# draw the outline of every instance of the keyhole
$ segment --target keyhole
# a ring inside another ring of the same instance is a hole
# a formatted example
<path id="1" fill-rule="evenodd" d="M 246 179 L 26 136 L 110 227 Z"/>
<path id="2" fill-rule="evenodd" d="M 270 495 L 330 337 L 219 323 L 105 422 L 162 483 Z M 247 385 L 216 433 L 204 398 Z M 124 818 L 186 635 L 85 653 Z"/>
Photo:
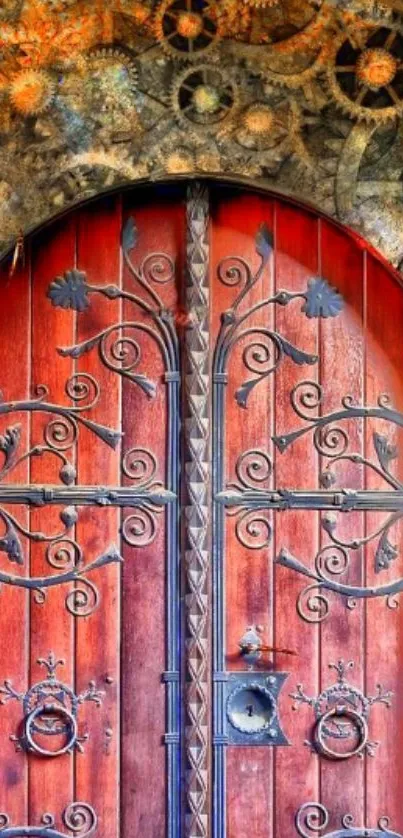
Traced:
<path id="1" fill-rule="evenodd" d="M 248 717 L 252 717 L 253 715 L 253 711 L 254 709 L 252 704 L 251 704 L 246 707 L 247 714 L 248 712 Z"/>

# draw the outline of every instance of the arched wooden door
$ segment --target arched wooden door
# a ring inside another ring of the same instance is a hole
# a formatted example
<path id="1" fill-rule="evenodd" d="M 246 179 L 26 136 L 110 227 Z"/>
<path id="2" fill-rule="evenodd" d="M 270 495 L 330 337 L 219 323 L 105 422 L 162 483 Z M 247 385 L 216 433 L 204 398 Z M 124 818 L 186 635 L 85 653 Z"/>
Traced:
<path id="1" fill-rule="evenodd" d="M 0 836 L 59 838 L 70 834 L 103 838 L 314 838 L 384 838 L 402 835 L 402 654 L 401 631 L 403 472 L 401 453 L 403 418 L 402 328 L 403 292 L 397 276 L 361 240 L 311 211 L 274 197 L 198 183 L 114 194 L 76 211 L 31 238 L 13 276 L 7 260 L 2 267 L 0 370 L 0 522 Z"/>

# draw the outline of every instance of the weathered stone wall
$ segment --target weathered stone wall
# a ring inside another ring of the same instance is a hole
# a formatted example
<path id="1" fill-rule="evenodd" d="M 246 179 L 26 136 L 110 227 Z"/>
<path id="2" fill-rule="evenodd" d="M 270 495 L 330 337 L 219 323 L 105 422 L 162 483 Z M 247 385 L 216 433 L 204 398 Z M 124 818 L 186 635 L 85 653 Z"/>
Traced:
<path id="1" fill-rule="evenodd" d="M 308 202 L 361 232 L 396 266 L 403 261 L 402 165 L 403 161 L 403 0 L 197 0 L 0 0 L 0 252 L 6 251 L 20 231 L 28 230 L 76 202 L 121 184 L 197 173 L 246 178 Z"/>

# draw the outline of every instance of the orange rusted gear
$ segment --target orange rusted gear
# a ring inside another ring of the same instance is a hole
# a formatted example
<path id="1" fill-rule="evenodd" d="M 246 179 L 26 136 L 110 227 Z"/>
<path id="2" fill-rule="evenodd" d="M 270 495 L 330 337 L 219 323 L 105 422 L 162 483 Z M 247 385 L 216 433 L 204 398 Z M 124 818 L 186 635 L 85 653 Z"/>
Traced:
<path id="1" fill-rule="evenodd" d="M 50 105 L 55 92 L 55 82 L 51 75 L 41 70 L 22 70 L 12 79 L 9 89 L 10 100 L 15 110 L 24 116 L 30 116 L 39 114 L 45 111 Z"/>
<path id="2" fill-rule="evenodd" d="M 160 0 L 154 19 L 154 35 L 164 51 L 171 57 L 178 60 L 195 61 L 214 50 L 218 43 L 222 34 L 222 11 L 219 3 L 214 0 L 188 0 Z"/>
<path id="3" fill-rule="evenodd" d="M 399 63 L 397 58 L 385 49 L 373 47 L 367 49 L 361 53 L 356 65 L 356 75 L 358 80 L 372 89 L 378 89 L 391 83 L 397 72 Z"/>

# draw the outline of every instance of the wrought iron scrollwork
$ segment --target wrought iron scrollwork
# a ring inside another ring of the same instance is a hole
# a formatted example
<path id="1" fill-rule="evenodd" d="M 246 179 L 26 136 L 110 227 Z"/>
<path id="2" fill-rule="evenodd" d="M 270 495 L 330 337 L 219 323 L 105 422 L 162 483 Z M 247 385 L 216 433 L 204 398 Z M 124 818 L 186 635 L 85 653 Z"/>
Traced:
<path id="1" fill-rule="evenodd" d="M 261 493 L 267 491 L 266 485 L 272 474 L 273 467 L 271 459 L 265 451 L 257 449 L 246 451 L 239 457 L 235 467 L 237 480 L 227 486 L 225 491 L 217 495 L 217 500 L 226 505 L 228 515 L 237 517 L 236 532 L 238 539 L 242 545 L 250 549 L 261 549 L 270 543 L 272 536 L 272 525 L 263 504 L 259 505 L 259 500 Z M 252 496 L 257 503 L 251 505 L 250 500 Z M 249 501 L 245 502 L 247 496 Z"/>
<path id="2" fill-rule="evenodd" d="M 272 251 L 272 235 L 266 225 L 262 224 L 256 234 L 255 245 L 260 261 L 258 268 L 255 272 L 245 259 L 235 256 L 225 257 L 218 266 L 218 276 L 221 282 L 232 287 L 240 286 L 240 290 L 230 309 L 223 312 L 221 319 L 221 326 L 216 346 L 214 373 L 219 376 L 226 372 L 229 357 L 235 345 L 242 341 L 247 341 L 242 355 L 245 368 L 255 375 L 241 384 L 236 393 L 236 399 L 240 407 L 246 408 L 250 394 L 260 382 L 274 374 L 285 357 L 290 358 L 297 366 L 317 364 L 318 356 L 306 352 L 295 346 L 278 332 L 264 326 L 248 326 L 247 323 L 251 316 L 270 306 L 286 306 L 296 299 L 303 300 L 302 312 L 309 318 L 330 317 L 338 316 L 343 307 L 343 299 L 336 289 L 332 288 L 323 277 L 314 277 L 310 279 L 306 289 L 300 292 L 281 290 L 274 295 L 255 304 L 245 311 L 239 310 L 243 301 L 262 276 L 269 262 Z"/>
<path id="3" fill-rule="evenodd" d="M 99 595 L 98 590 L 92 582 L 84 577 L 88 574 L 106 565 L 123 561 L 116 547 L 112 546 L 97 558 L 88 564 L 78 562 L 63 572 L 52 576 L 40 577 L 23 577 L 0 572 L 0 584 L 11 585 L 33 591 L 35 603 L 42 605 L 46 600 L 46 588 L 72 583 L 77 583 L 66 595 L 65 602 L 67 610 L 74 616 L 88 616 L 95 610 L 99 603 Z M 65 548 L 60 547 L 59 550 L 64 552 Z"/>
<path id="4" fill-rule="evenodd" d="M 377 828 L 371 829 L 363 826 L 359 827 L 354 825 L 354 819 L 351 814 L 346 814 L 342 819 L 340 829 L 330 832 L 325 832 L 329 824 L 329 812 L 323 804 L 313 802 L 309 802 L 302 805 L 298 811 L 296 817 L 296 828 L 298 833 L 301 838 L 311 838 L 321 833 L 324 838 L 402 838 L 402 835 L 391 830 L 389 817 L 380 817 Z"/>
<path id="5" fill-rule="evenodd" d="M 49 813 L 45 813 L 41 819 L 41 824 L 37 826 L 16 825 L 12 825 L 8 816 L 4 813 L 0 813 L 0 835 L 4 838 L 20 838 L 20 836 L 30 836 L 33 838 L 67 838 L 67 835 L 72 834 L 78 838 L 87 838 L 95 832 L 98 823 L 98 819 L 94 809 L 87 803 L 77 801 L 70 804 L 64 811 L 62 817 L 63 823 L 69 833 L 62 832 L 55 828 L 55 819 L 53 815 Z"/>
<path id="6" fill-rule="evenodd" d="M 309 433 L 313 433 L 313 444 L 320 455 L 328 460 L 321 474 L 321 483 L 326 489 L 333 488 L 337 481 L 337 465 L 343 462 L 355 464 L 374 473 L 385 481 L 388 491 L 370 492 L 340 491 L 339 510 L 370 509 L 390 512 L 384 521 L 363 536 L 345 539 L 339 533 L 340 512 L 327 511 L 322 518 L 322 526 L 330 542 L 319 550 L 314 561 L 314 568 L 309 568 L 283 548 L 277 558 L 277 563 L 314 580 L 300 595 L 297 606 L 300 615 L 309 622 L 320 622 L 327 617 L 330 606 L 327 592 L 332 591 L 345 597 L 348 607 L 353 608 L 358 600 L 385 596 L 389 608 L 396 608 L 398 603 L 396 598 L 403 590 L 403 577 L 379 586 L 362 586 L 345 584 L 342 579 L 351 565 L 353 553 L 372 542 L 377 542 L 374 558 L 374 571 L 378 574 L 389 569 L 398 556 L 398 545 L 391 540 L 394 529 L 403 517 L 403 484 L 393 472 L 392 465 L 397 457 L 397 448 L 386 435 L 374 432 L 372 439 L 374 454 L 372 458 L 350 450 L 349 434 L 342 423 L 349 420 L 370 418 L 383 420 L 396 427 L 403 427 L 403 414 L 392 407 L 388 396 L 384 394 L 380 396 L 376 405 L 357 405 L 350 396 L 343 397 L 340 409 L 328 414 L 313 416 L 311 411 L 317 411 L 323 400 L 323 388 L 315 382 L 303 381 L 291 392 L 291 402 L 296 415 L 307 423 L 299 429 L 272 439 L 281 452 L 286 451 L 296 440 Z"/>
<path id="7" fill-rule="evenodd" d="M 110 428 L 92 420 L 83 415 L 83 411 L 89 411 L 98 401 L 100 392 L 99 385 L 94 376 L 83 372 L 75 374 L 68 379 L 65 386 L 66 395 L 74 402 L 72 406 L 55 404 L 47 400 L 49 393 L 48 388 L 43 384 L 36 386 L 35 399 L 7 402 L 2 399 L 0 403 L 0 416 L 18 412 L 37 412 L 56 415 L 57 419 L 49 421 L 44 433 L 46 447 L 38 449 L 34 448 L 23 457 L 33 456 L 47 452 L 60 452 L 71 446 L 77 437 L 79 426 L 84 427 L 93 433 L 111 448 L 116 448 L 122 436 L 122 432 Z M 1 450 L 13 448 L 6 434 L 2 439 L 3 444 Z"/>
<path id="8" fill-rule="evenodd" d="M 122 561 L 116 547 L 111 546 L 101 555 L 90 563 L 85 563 L 83 550 L 70 533 L 79 518 L 74 504 L 70 503 L 61 509 L 59 515 L 62 527 L 58 532 L 48 533 L 33 531 L 21 523 L 13 513 L 0 506 L 0 520 L 4 526 L 4 531 L 0 537 L 0 552 L 4 552 L 10 562 L 22 566 L 25 560 L 21 537 L 33 544 L 45 544 L 45 557 L 48 565 L 57 570 L 57 574 L 41 577 L 20 576 L 0 571 L 0 584 L 11 585 L 33 591 L 36 604 L 43 604 L 46 599 L 46 588 L 62 584 L 76 583 L 66 596 L 66 607 L 73 616 L 87 616 L 98 606 L 99 596 L 96 586 L 86 578 L 87 574 L 108 564 Z M 82 407 L 72 408 L 72 416 L 65 414 L 49 421 L 44 430 L 45 444 L 33 446 L 28 452 L 20 455 L 21 425 L 10 426 L 0 438 L 0 448 L 5 457 L 0 472 L 0 481 L 26 459 L 46 455 L 53 455 L 61 460 L 60 479 L 69 492 L 76 478 L 75 470 L 64 453 L 74 442 L 77 430 L 77 422 L 86 421 L 74 413 Z M 28 501 L 31 493 L 30 487 L 21 487 L 1 486 L 1 496 L 3 501 L 10 503 Z M 83 386 L 77 376 L 66 384 L 66 388 L 71 394 L 75 388 L 77 398 L 82 399 L 88 393 L 86 378 Z M 52 494 L 52 489 L 33 489 L 33 494 L 36 498 L 35 505 L 44 505 Z M 21 403 L 4 403 L 0 403 L 0 413 L 21 409 Z M 28 408 L 25 402 L 25 409 L 45 409 L 51 407 L 42 401 L 43 391 L 42 396 Z M 64 494 L 67 500 L 72 501 L 75 495 Z M 54 414 L 60 409 L 56 406 L 52 406 Z"/>
<path id="9" fill-rule="evenodd" d="M 141 344 L 136 336 L 146 334 L 159 346 L 167 371 L 178 371 L 178 341 L 172 312 L 165 308 L 162 300 L 155 287 L 175 280 L 175 265 L 171 257 L 163 253 L 149 253 L 137 268 L 131 258 L 131 252 L 135 250 L 139 240 L 139 232 L 134 218 L 129 218 L 122 231 L 122 248 L 124 260 L 132 279 L 145 294 L 144 298 L 120 288 L 116 285 L 101 286 L 90 284 L 85 272 L 72 269 L 57 277 L 49 286 L 48 296 L 54 306 L 71 309 L 81 312 L 90 307 L 90 295 L 99 294 L 111 300 L 128 300 L 150 319 L 151 323 L 134 320 L 118 322 L 83 342 L 69 347 L 60 347 L 58 351 L 64 357 L 78 358 L 97 347 L 101 361 L 107 368 L 137 385 L 150 398 L 156 397 L 157 383 L 137 370 L 142 358 Z"/>
<path id="10" fill-rule="evenodd" d="M 122 535 L 127 544 L 136 547 L 142 547 L 152 543 L 155 537 L 157 528 L 156 515 L 161 513 L 165 499 L 164 495 L 165 491 L 163 484 L 155 479 L 157 468 L 157 461 L 153 453 L 147 449 L 139 447 L 135 447 L 125 453 L 123 458 L 122 469 L 125 476 L 131 480 L 137 491 L 141 490 L 144 494 L 144 499 L 141 506 L 134 506 L 130 515 L 125 518 L 122 527 Z"/>
<path id="11" fill-rule="evenodd" d="M 24 716 L 23 733 L 19 736 L 13 734 L 9 737 L 15 744 L 17 750 L 24 750 L 48 757 L 56 757 L 67 752 L 72 752 L 76 749 L 83 753 L 83 743 L 88 740 L 90 734 L 79 735 L 77 720 L 78 706 L 87 701 L 94 702 L 97 706 L 101 705 L 104 693 L 96 688 L 95 682 L 90 682 L 86 690 L 77 695 L 71 687 L 60 681 L 56 674 L 57 668 L 66 662 L 62 659 L 57 659 L 52 651 L 46 659 L 39 658 L 37 662 L 48 670 L 45 679 L 34 684 L 23 694 L 16 691 L 8 679 L 0 689 L 0 705 L 14 699 L 22 702 Z M 45 747 L 36 740 L 37 735 L 48 737 L 63 736 L 65 741 L 57 750 Z"/>
<path id="12" fill-rule="evenodd" d="M 83 411 L 89 411 L 99 399 L 99 386 L 95 378 L 86 373 L 77 373 L 68 379 L 65 386 L 66 395 L 74 402 L 71 407 L 51 403 L 47 400 L 48 390 L 44 385 L 37 386 L 36 399 L 10 402 L 0 401 L 0 416 L 16 412 L 40 412 L 53 415 L 43 429 L 43 443 L 34 445 L 26 453 L 20 453 L 21 428 L 19 424 L 8 427 L 0 437 L 0 450 L 4 456 L 0 472 L 0 482 L 25 460 L 46 456 L 52 456 L 60 460 L 59 476 L 62 484 L 69 489 L 75 484 L 76 471 L 66 454 L 76 441 L 80 425 L 91 431 L 110 447 L 115 448 L 122 436 L 120 432 L 104 426 L 82 415 Z M 82 550 L 69 532 L 77 522 L 77 511 L 71 502 L 60 511 L 60 519 L 63 526 L 58 532 L 48 534 L 38 531 L 32 531 L 24 525 L 9 511 L 0 506 L 0 520 L 4 526 L 4 531 L 0 537 L 0 551 L 5 553 L 10 562 L 24 565 L 24 553 L 21 536 L 32 543 L 46 544 L 45 556 L 48 564 L 61 572 L 51 576 L 31 578 L 13 575 L 0 571 L 0 584 L 11 585 L 32 590 L 37 604 L 43 604 L 46 598 L 46 588 L 70 582 L 77 582 L 74 590 L 69 591 L 66 597 L 66 607 L 75 616 L 88 615 L 97 607 L 99 597 L 97 587 L 85 577 L 87 573 L 106 564 L 121 560 L 116 548 L 111 547 L 94 561 L 85 566 Z M 1 486 L 1 497 L 4 502 L 14 502 L 13 495 L 15 487 Z M 23 490 L 23 502 L 29 500 L 30 488 Z M 46 503 L 46 489 L 41 500 L 36 500 L 37 506 Z"/>
<path id="13" fill-rule="evenodd" d="M 347 680 L 346 673 L 353 668 L 354 662 L 339 660 L 337 664 L 329 664 L 329 668 L 337 672 L 337 682 L 324 689 L 317 697 L 310 697 L 306 695 L 301 684 L 297 684 L 297 691 L 289 696 L 294 700 L 294 710 L 302 704 L 307 704 L 313 708 L 315 719 L 312 740 L 305 743 L 320 755 L 336 760 L 344 760 L 356 755 L 361 757 L 365 754 L 373 756 L 379 743 L 370 741 L 368 724 L 371 707 L 377 703 L 390 707 L 393 693 L 378 684 L 376 694 L 369 697 Z M 346 747 L 342 749 L 336 749 L 336 742 L 342 742 Z"/>

